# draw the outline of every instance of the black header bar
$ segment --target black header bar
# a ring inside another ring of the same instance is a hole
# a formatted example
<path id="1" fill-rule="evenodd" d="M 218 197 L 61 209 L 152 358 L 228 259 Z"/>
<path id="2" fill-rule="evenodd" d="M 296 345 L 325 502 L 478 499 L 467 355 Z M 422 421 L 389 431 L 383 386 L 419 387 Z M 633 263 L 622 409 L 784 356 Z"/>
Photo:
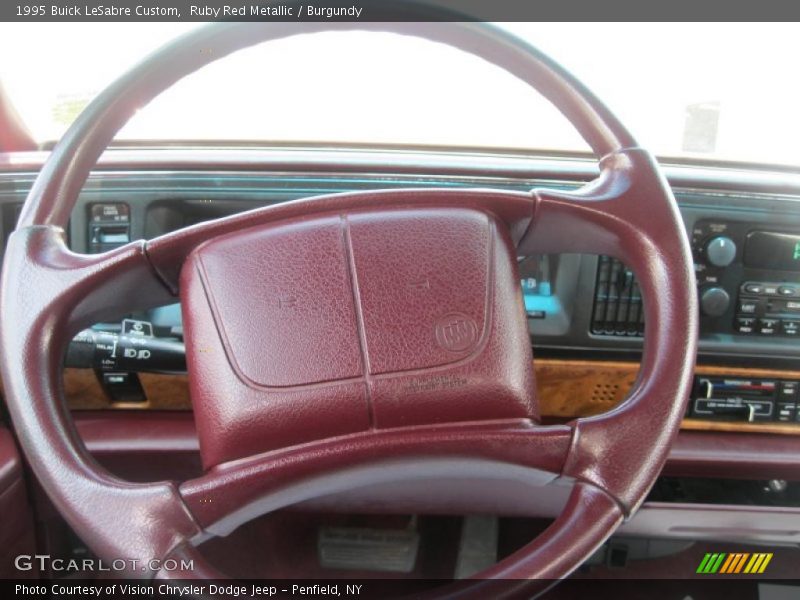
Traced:
<path id="1" fill-rule="evenodd" d="M 660 2 L 641 0 L 434 0 L 430 3 L 413 0 L 235 0 L 224 2 L 211 0 L 44 0 L 4 0 L 0 5 L 0 20 L 14 22 L 137 22 L 276 21 L 304 20 L 309 21 L 490 21 L 495 22 L 602 21 L 800 21 L 800 3 L 783 0 L 765 0 L 738 2 L 727 0 L 664 0 Z"/>

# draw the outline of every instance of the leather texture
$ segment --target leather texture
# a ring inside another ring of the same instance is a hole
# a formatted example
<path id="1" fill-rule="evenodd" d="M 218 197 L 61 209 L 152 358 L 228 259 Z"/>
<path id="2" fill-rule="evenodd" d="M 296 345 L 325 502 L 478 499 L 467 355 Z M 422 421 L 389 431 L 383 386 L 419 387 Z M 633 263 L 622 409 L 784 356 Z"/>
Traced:
<path id="1" fill-rule="evenodd" d="M 71 337 L 84 327 L 113 315 L 120 298 L 135 306 L 170 298 L 162 284 L 155 279 L 140 242 L 104 255 L 92 257 L 74 255 L 65 248 L 63 232 L 43 226 L 16 231 L 8 241 L 0 289 L 2 362 L 2 376 L 8 406 L 21 447 L 40 483 L 62 515 L 100 557 L 137 560 L 139 565 L 166 555 L 177 543 L 200 532 L 180 499 L 175 485 L 169 482 L 136 484 L 116 479 L 96 464 L 79 441 L 61 397 L 61 358 Z M 147 577 L 151 573 L 132 567 L 125 573 L 132 577 Z"/>
<path id="2" fill-rule="evenodd" d="M 0 578 L 7 579 L 31 578 L 36 576 L 35 571 L 19 571 L 14 566 L 14 561 L 17 555 L 34 555 L 36 551 L 35 528 L 31 506 L 27 492 L 21 460 L 13 436 L 4 425 L 0 425 L 0 516 Z"/>
<path id="3" fill-rule="evenodd" d="M 622 403 L 607 413 L 575 421 L 575 442 L 564 473 L 577 479 L 593 483 L 616 498 L 629 515 L 639 506 L 662 469 L 683 417 L 689 397 L 697 350 L 698 316 L 695 277 L 690 248 L 675 200 L 653 157 L 639 148 L 612 153 L 601 161 L 601 177 L 574 194 L 551 190 L 537 190 L 536 216 L 529 231 L 519 245 L 521 254 L 541 252 L 585 252 L 609 255 L 620 259 L 635 271 L 642 293 L 646 325 L 641 366 L 632 390 Z"/>
<path id="4" fill-rule="evenodd" d="M 800 480 L 800 438 L 795 435 L 778 435 L 764 434 L 681 431 L 671 449 L 663 474 L 669 476 L 702 477 L 763 480 L 770 479 Z M 800 518 L 800 509 L 798 513 L 796 518 Z"/>
<path id="5" fill-rule="evenodd" d="M 200 246 L 186 261 L 181 282 L 183 319 L 193 404 L 205 467 L 291 445 L 370 429 L 463 421 L 536 417 L 535 390 L 527 330 L 510 240 L 498 232 L 498 224 L 485 213 L 461 209 L 430 209 L 348 213 L 314 220 L 289 221 L 229 234 Z"/>
<path id="6" fill-rule="evenodd" d="M 186 263 L 187 274 L 182 287 L 188 296 L 193 292 L 193 273 L 197 273 L 215 323 L 198 323 L 197 327 L 214 327 L 217 331 L 225 353 L 215 355 L 228 360 L 242 382 L 256 388 L 285 388 L 359 378 L 363 372 L 353 293 L 342 219 L 333 217 L 320 221 L 300 222 L 281 227 L 271 227 L 224 236 L 205 245 L 197 251 L 196 258 Z M 195 328 L 194 304 L 187 301 L 184 313 L 190 328 Z M 199 351 L 207 355 L 212 349 L 203 346 Z"/>
<path id="7" fill-rule="evenodd" d="M 381 468 L 365 473 L 353 471 L 362 465 L 382 465 L 390 468 L 392 461 L 423 461 L 437 459 L 463 459 L 478 462 L 499 462 L 524 467 L 538 472 L 549 482 L 558 474 L 564 462 L 573 432 L 565 426 L 537 427 L 525 422 L 506 422 L 457 424 L 402 428 L 351 435 L 302 445 L 238 460 L 216 467 L 201 477 L 181 483 L 181 494 L 200 524 L 208 530 L 225 530 L 284 505 L 286 488 L 293 487 L 295 491 L 290 503 L 305 501 L 354 487 L 363 487 L 386 481 Z M 297 486 L 306 486 L 299 492 Z"/>
<path id="8" fill-rule="evenodd" d="M 199 451 L 199 443 L 192 413 L 177 411 L 82 411 L 73 413 L 73 419 L 77 433 L 90 454 L 103 467 L 121 479 L 136 482 L 148 482 L 165 480 L 180 481 L 200 476 L 203 472 Z"/>
<path id="9" fill-rule="evenodd" d="M 157 478 L 183 481 L 200 475 L 199 443 L 192 413 L 159 411 L 135 412 L 84 411 L 72 413 L 77 431 L 90 453 L 120 478 L 139 481 Z M 784 479 L 792 481 L 800 479 L 800 437 L 782 435 L 689 431 L 681 430 L 670 449 L 662 474 L 668 476 L 752 479 Z M 507 436 L 503 443 L 513 447 L 524 443 L 524 432 L 520 431 L 518 440 Z M 164 463 L 163 474 L 154 473 L 154 462 Z M 518 449 L 521 457 L 529 450 Z"/>

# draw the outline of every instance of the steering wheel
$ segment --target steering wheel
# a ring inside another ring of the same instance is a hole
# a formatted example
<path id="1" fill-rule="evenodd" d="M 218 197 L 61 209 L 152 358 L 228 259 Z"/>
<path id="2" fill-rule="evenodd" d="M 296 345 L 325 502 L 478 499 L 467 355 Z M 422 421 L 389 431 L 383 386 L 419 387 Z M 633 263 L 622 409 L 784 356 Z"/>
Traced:
<path id="1" fill-rule="evenodd" d="M 2 374 L 15 430 L 32 469 L 64 518 L 102 560 L 128 560 L 127 574 L 136 577 L 220 577 L 195 548 L 210 536 L 225 535 L 253 517 L 299 502 L 335 503 L 348 494 L 381 503 L 388 493 L 411 510 L 454 511 L 474 494 L 472 509 L 488 510 L 509 502 L 531 511 L 540 499 L 563 497 L 563 511 L 539 537 L 448 595 L 484 597 L 493 579 L 520 580 L 501 593 L 530 595 L 576 568 L 639 506 L 661 470 L 685 408 L 696 352 L 697 312 L 690 251 L 676 202 L 654 159 L 590 91 L 541 52 L 497 28 L 482 23 L 299 23 L 221 23 L 198 29 L 160 49 L 106 89 L 84 111 L 54 149 L 31 190 L 7 247 L 2 282 Z M 323 196 L 263 208 L 195 226 L 96 255 L 79 255 L 67 249 L 64 230 L 87 175 L 115 134 L 138 108 L 183 76 L 216 59 L 259 42 L 325 30 L 353 29 L 401 33 L 443 42 L 486 59 L 532 85 L 560 109 L 590 145 L 599 161 L 600 177 L 573 193 L 541 188 L 528 193 L 483 189 L 370 191 Z M 130 483 L 105 472 L 89 455 L 76 434 L 63 398 L 61 364 L 68 342 L 81 328 L 124 313 L 176 302 L 182 303 L 191 391 L 205 474 L 187 482 Z M 633 268 L 641 284 L 647 328 L 639 376 L 627 399 L 611 412 L 561 425 L 539 425 L 531 350 L 516 264 L 517 255 L 560 252 L 609 254 Z M 150 560 L 191 556 L 195 571 L 159 571 Z"/>

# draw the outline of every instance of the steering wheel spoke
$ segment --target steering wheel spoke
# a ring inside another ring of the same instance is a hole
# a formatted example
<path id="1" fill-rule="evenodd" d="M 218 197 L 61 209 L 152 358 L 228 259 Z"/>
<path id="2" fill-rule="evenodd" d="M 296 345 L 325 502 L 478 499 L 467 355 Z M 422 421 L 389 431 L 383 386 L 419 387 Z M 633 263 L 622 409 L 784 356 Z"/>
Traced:
<path id="1" fill-rule="evenodd" d="M 143 253 L 143 244 L 133 244 L 104 255 L 92 256 L 75 255 L 66 249 L 62 231 L 52 227 L 29 227 L 15 232 L 8 243 L 2 290 L 4 310 L 12 310 L 15 317 L 13 323 L 6 321 L 1 333 L 4 352 L 3 379 L 7 396 L 25 398 L 26 402 L 9 402 L 9 408 L 15 423 L 26 423 L 27 427 L 17 427 L 17 434 L 24 451 L 35 458 L 39 481 L 72 527 L 79 532 L 94 528 L 118 532 L 94 546 L 99 554 L 125 561 L 125 571 L 129 576 L 140 577 L 154 574 L 148 562 L 165 556 L 177 544 L 198 534 L 200 530 L 184 506 L 173 484 L 134 484 L 117 479 L 99 467 L 78 441 L 61 395 L 62 358 L 67 343 L 75 331 L 122 307 L 119 303 L 125 300 L 127 310 L 165 295 L 167 291 L 155 277 Z"/>
<path id="2" fill-rule="evenodd" d="M 411 505 L 423 501 L 432 512 L 458 511 L 464 499 L 474 503 L 477 498 L 464 498 L 465 482 L 491 479 L 496 483 L 483 501 L 496 506 L 514 504 L 517 511 L 536 510 L 536 505 L 526 505 L 532 490 L 542 490 L 559 479 L 571 442 L 573 430 L 566 426 L 541 427 L 522 420 L 405 428 L 360 433 L 253 456 L 216 467 L 199 478 L 183 483 L 180 490 L 192 512 L 205 529 L 217 535 L 226 535 L 240 525 L 259 515 L 297 504 L 319 504 L 323 498 L 327 507 L 336 507 L 338 494 L 359 494 L 361 507 L 368 508 L 372 501 L 377 505 L 390 494 L 392 506 L 402 503 L 401 496 Z M 430 493 L 431 486 L 439 486 L 435 494 Z M 507 491 L 506 497 L 497 492 L 502 489 Z"/>
<path id="3" fill-rule="evenodd" d="M 648 153 L 638 148 L 622 150 L 606 157 L 601 163 L 601 174 L 596 180 L 573 193 L 550 190 L 536 190 L 537 208 L 533 224 L 520 243 L 520 252 L 573 252 L 608 254 L 621 260 L 634 270 L 642 293 L 646 326 L 640 371 L 633 389 L 620 405 L 608 413 L 576 421 L 576 442 L 565 470 L 566 474 L 591 482 L 614 496 L 629 514 L 639 506 L 653 481 L 652 473 L 660 471 L 673 438 L 677 433 L 688 395 L 693 362 L 685 359 L 695 355 L 695 336 L 686 334 L 694 331 L 697 311 L 692 270 L 685 267 L 692 262 L 687 240 L 681 236 L 683 225 L 671 192 Z"/>

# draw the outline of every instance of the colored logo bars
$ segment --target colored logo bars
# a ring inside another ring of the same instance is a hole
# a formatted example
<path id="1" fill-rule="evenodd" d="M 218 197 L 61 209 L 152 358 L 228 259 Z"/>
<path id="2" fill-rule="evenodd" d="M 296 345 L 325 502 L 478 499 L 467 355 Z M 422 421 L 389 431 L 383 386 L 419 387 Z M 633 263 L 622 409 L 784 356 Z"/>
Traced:
<path id="1" fill-rule="evenodd" d="M 696 573 L 703 574 L 763 574 L 767 566 L 773 557 L 773 553 L 706 553 L 703 559 L 697 569 Z"/>

